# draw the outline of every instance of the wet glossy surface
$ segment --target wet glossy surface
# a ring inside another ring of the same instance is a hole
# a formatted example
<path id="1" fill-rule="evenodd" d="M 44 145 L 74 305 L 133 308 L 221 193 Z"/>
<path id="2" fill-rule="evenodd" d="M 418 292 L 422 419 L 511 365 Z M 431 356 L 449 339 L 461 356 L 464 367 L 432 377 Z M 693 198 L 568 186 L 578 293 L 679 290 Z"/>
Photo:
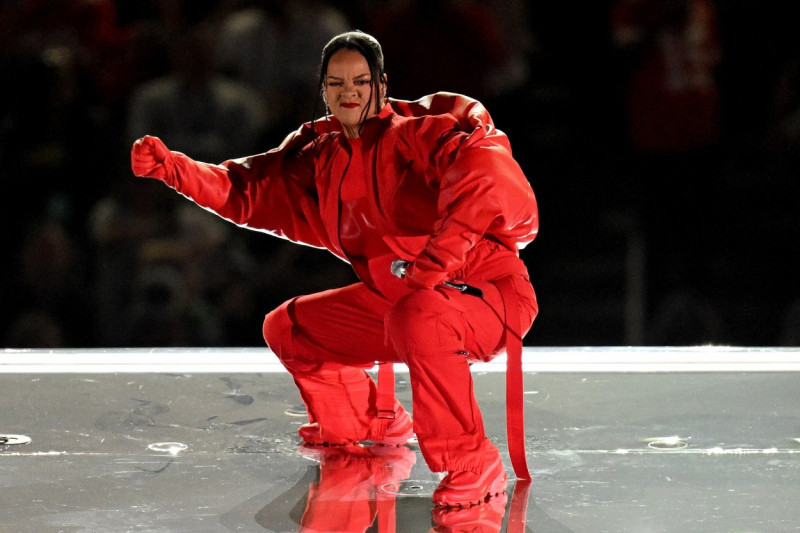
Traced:
<path id="1" fill-rule="evenodd" d="M 0 364 L 2 395 L 0 434 L 13 438 L 0 445 L 0 532 L 302 532 L 300 523 L 319 531 L 390 531 L 681 532 L 800 532 L 800 372 L 790 370 L 722 371 L 722 363 L 702 371 L 647 372 L 642 365 L 607 373 L 578 362 L 554 372 L 529 370 L 525 375 L 528 461 L 535 480 L 529 488 L 510 481 L 508 495 L 479 508 L 455 513 L 433 513 L 429 497 L 438 482 L 414 448 L 337 450 L 322 454 L 301 449 L 295 430 L 304 421 L 300 399 L 288 375 L 279 371 L 227 372 L 222 364 L 212 372 L 149 371 L 129 366 L 126 372 L 80 371 L 76 353 L 49 355 L 61 364 L 20 372 L 20 357 L 35 360 L 43 353 L 5 353 L 5 362 L 16 357 L 17 366 Z M 504 423 L 504 375 L 495 367 L 476 365 L 472 368 L 489 435 L 498 444 L 509 472 Z M 410 407 L 407 373 L 397 374 L 397 396 Z M 800 362 L 800 353 L 786 350 L 779 354 L 784 365 Z M 526 348 L 526 360 L 536 360 L 537 350 Z M 649 352 L 626 351 L 645 360 Z M 173 354 L 155 354 L 161 364 Z M 770 359 L 759 352 L 753 361 Z"/>

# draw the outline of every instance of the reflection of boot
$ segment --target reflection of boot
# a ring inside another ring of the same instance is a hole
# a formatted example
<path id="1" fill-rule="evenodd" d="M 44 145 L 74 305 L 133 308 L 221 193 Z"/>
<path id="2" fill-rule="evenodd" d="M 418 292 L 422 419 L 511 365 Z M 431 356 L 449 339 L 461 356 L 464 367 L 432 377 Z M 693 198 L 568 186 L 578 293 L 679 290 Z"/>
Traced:
<path id="1" fill-rule="evenodd" d="M 355 445 L 326 447 L 303 445 L 300 450 L 301 454 L 320 461 L 320 477 L 318 482 L 310 485 L 307 505 L 301 521 L 301 533 L 324 532 L 364 532 L 372 525 L 377 515 L 393 509 L 393 499 L 377 489 L 388 483 L 398 483 L 408 477 L 416 460 L 416 453 L 405 447 L 385 447 L 377 446 L 367 447 Z"/>
<path id="2" fill-rule="evenodd" d="M 482 471 L 478 474 L 467 471 L 451 471 L 441 482 L 433 494 L 433 501 L 435 505 L 449 507 L 467 507 L 483 503 L 505 492 L 507 484 L 507 477 L 498 449 L 493 445 L 488 445 Z"/>
<path id="3" fill-rule="evenodd" d="M 414 436 L 413 423 L 410 415 L 402 406 L 399 402 L 395 402 L 395 417 L 388 426 L 385 435 L 373 441 L 376 444 L 387 446 L 401 446 L 407 443 Z M 338 438 L 336 442 L 332 442 L 322 438 L 319 423 L 314 422 L 302 425 L 298 431 L 300 438 L 306 443 L 316 445 L 335 445 L 352 444 L 358 442 L 367 440 L 368 436 L 366 429 L 363 435 L 355 436 L 354 434 L 350 439 Z"/>
<path id="4" fill-rule="evenodd" d="M 410 476 L 411 470 L 416 462 L 416 456 L 415 452 L 408 448 L 403 446 L 390 446 L 374 445 L 367 448 L 374 457 L 372 468 L 374 475 L 373 480 L 377 488 L 387 484 L 399 484 Z"/>
<path id="5" fill-rule="evenodd" d="M 507 500 L 506 493 L 491 498 L 483 504 L 470 507 L 435 507 L 432 513 L 433 521 L 435 525 L 430 531 L 434 533 L 459 533 L 463 532 L 478 533 L 500 533 Z"/>

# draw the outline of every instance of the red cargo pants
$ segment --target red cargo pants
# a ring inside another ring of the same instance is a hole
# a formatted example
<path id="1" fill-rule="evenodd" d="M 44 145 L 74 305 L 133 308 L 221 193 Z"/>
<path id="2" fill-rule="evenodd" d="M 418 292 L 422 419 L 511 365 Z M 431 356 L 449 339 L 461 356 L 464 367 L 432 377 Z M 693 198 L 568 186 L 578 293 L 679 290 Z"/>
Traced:
<path id="1" fill-rule="evenodd" d="M 367 440 L 376 422 L 376 384 L 365 371 L 378 362 L 403 362 L 409 369 L 413 403 L 414 426 L 423 456 L 431 471 L 481 471 L 485 448 L 491 445 L 485 437 L 482 416 L 473 391 L 469 361 L 488 361 L 505 347 L 505 322 L 503 301 L 497 288 L 489 281 L 470 276 L 461 279 L 483 290 L 483 299 L 443 287 L 432 290 L 409 290 L 392 302 L 362 283 L 291 299 L 267 315 L 263 327 L 264 338 L 293 377 L 308 411 L 310 421 L 319 423 L 323 440 Z M 511 278 L 519 306 L 523 333 L 528 330 L 538 310 L 534 292 L 520 260 L 514 257 L 519 270 Z"/>

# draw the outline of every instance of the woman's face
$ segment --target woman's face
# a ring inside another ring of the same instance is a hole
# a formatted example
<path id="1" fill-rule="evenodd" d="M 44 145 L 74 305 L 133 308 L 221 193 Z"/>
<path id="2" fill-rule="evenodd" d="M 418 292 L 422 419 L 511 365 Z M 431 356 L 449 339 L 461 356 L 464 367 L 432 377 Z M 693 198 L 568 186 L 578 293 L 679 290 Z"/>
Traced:
<path id="1" fill-rule="evenodd" d="M 361 122 L 375 115 L 375 103 L 382 95 L 374 95 L 370 98 L 372 90 L 372 75 L 367 61 L 359 52 L 348 49 L 342 49 L 333 54 L 330 58 L 324 80 L 324 94 L 325 100 L 332 114 L 342 124 L 346 136 L 351 138 L 358 137 Z M 382 94 L 384 85 L 381 81 Z"/>

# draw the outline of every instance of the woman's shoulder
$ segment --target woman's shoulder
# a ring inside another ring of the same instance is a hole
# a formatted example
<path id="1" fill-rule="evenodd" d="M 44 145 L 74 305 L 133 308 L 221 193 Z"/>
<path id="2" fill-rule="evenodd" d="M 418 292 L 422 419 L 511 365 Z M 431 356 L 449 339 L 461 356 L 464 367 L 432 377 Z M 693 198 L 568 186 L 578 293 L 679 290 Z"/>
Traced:
<path id="1" fill-rule="evenodd" d="M 411 144 L 415 144 L 419 141 L 424 141 L 445 136 L 453 132 L 461 131 L 460 124 L 456 117 L 449 113 L 441 113 L 416 116 L 393 115 L 391 121 L 391 125 L 390 129 L 393 136 L 405 139 Z"/>
<path id="2" fill-rule="evenodd" d="M 478 108 L 484 108 L 478 100 L 462 94 L 446 92 L 438 92 L 421 97 L 415 100 L 406 100 L 390 98 L 389 103 L 396 114 L 407 116 L 416 116 L 450 114 L 464 116 L 471 114 Z"/>
<path id="3" fill-rule="evenodd" d="M 412 128 L 420 128 L 433 129 L 442 132 L 446 130 L 468 134 L 491 135 L 498 133 L 491 117 L 486 109 L 479 101 L 463 95 L 452 93 L 435 93 L 414 101 L 396 100 L 389 100 L 393 110 L 400 118 L 397 122 L 406 122 Z"/>
<path id="4" fill-rule="evenodd" d="M 428 128 L 433 127 L 450 129 L 459 127 L 459 121 L 455 116 L 449 113 L 443 113 L 439 114 L 435 114 L 419 116 L 409 116 L 395 115 L 392 119 L 393 126 L 398 127 L 403 127 L 412 130 L 416 128 Z"/>
<path id="5" fill-rule="evenodd" d="M 393 99 L 389 101 L 395 113 L 402 116 L 412 117 L 439 116 L 443 115 L 455 118 L 463 129 L 472 129 L 478 127 L 493 126 L 493 121 L 485 107 L 477 100 L 468 96 L 456 93 L 438 92 L 413 101 Z"/>

